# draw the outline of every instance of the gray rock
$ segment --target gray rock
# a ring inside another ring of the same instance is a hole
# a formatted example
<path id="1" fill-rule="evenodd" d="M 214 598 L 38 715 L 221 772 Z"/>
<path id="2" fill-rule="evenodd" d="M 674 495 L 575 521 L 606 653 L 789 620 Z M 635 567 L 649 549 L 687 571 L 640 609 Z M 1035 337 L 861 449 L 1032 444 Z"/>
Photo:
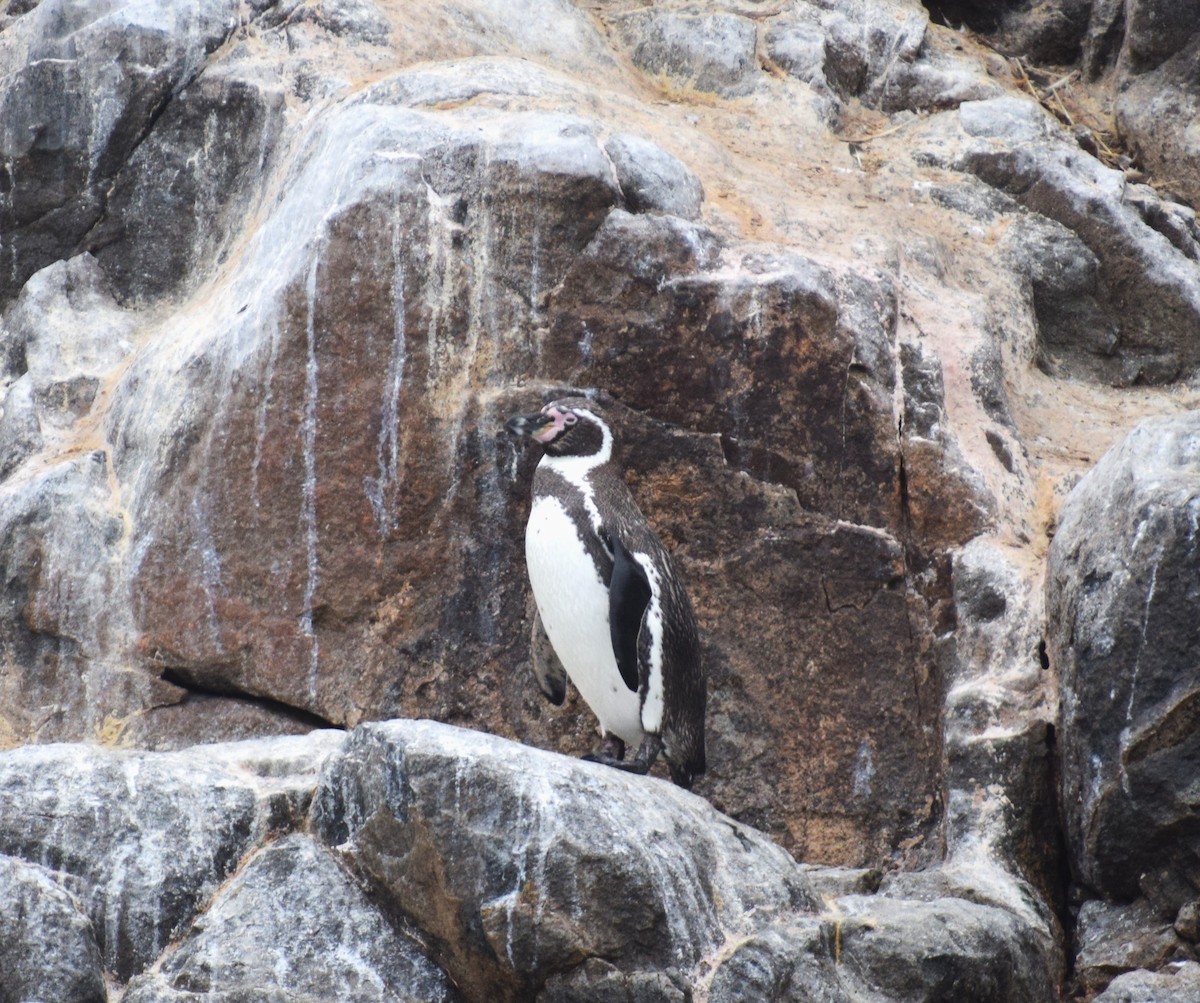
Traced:
<path id="1" fill-rule="evenodd" d="M 914 9 L 887 5 L 872 11 L 873 5 L 849 4 L 822 18 L 822 25 L 827 34 L 825 72 L 829 81 L 837 90 L 848 95 L 862 95 L 869 104 L 878 105 L 897 84 L 892 73 L 902 64 L 911 62 L 920 48 L 928 21 L 927 15 Z"/>
<path id="2" fill-rule="evenodd" d="M 1117 975 L 1138 969 L 1157 969 L 1170 960 L 1188 958 L 1188 946 L 1180 941 L 1169 920 L 1164 920 L 1146 899 L 1140 898 L 1131 904 L 1125 905 L 1096 900 L 1084 902 L 1078 914 L 1075 936 L 1076 949 L 1075 982 L 1085 993 L 1092 994 L 1104 989 Z"/>
<path id="3" fill-rule="evenodd" d="M 628 209 L 632 212 L 663 212 L 695 220 L 699 215 L 704 196 L 700 181 L 684 163 L 655 144 L 641 137 L 623 133 L 612 136 L 605 145 L 605 151 L 612 160 Z"/>
<path id="4" fill-rule="evenodd" d="M 284 4 L 280 6 L 292 8 L 287 18 L 288 25 L 308 22 L 333 35 L 376 46 L 388 46 L 391 37 L 392 25 L 373 0 L 321 0 L 311 4 Z"/>
<path id="5" fill-rule="evenodd" d="M 1192 900 L 1183 904 L 1178 911 L 1173 926 L 1177 934 L 1185 940 L 1194 943 L 1200 941 L 1200 900 Z"/>
<path id="6" fill-rule="evenodd" d="M 428 960 L 414 931 L 392 925 L 334 859 L 305 836 L 286 836 L 253 855 L 219 893 L 181 943 L 148 975 L 133 979 L 122 998 L 123 1003 L 162 1003 L 275 999 L 312 1003 L 337 999 L 346 1003 L 455 1003 L 459 998 L 442 972 Z"/>
<path id="7" fill-rule="evenodd" d="M 0 754 L 0 851 L 57 871 L 90 918 L 105 968 L 123 981 L 143 970 L 184 930 L 224 880 L 233 873 L 243 855 L 271 832 L 293 826 L 306 809 L 320 763 L 343 738 L 337 734 L 155 755 L 116 752 L 92 746 L 28 746 Z"/>
<path id="8" fill-rule="evenodd" d="M 397 721 L 357 728 L 343 752 L 329 762 L 312 810 L 312 829 L 360 870 L 375 894 L 410 918 L 443 946 L 446 971 L 469 998 L 518 999 L 590 958 L 619 959 L 623 971 L 690 972 L 732 932 L 816 905 L 815 894 L 790 857 L 759 834 L 718 814 L 703 800 L 666 784 L 528 748 L 487 735 L 426 722 Z"/>
<path id="9" fill-rule="evenodd" d="M 770 20 L 763 39 L 767 55 L 784 71 L 808 83 L 819 95 L 832 91 L 842 98 L 858 97 L 866 105 L 889 111 L 925 109 L 952 106 L 962 101 L 993 96 L 1001 92 L 977 66 L 928 33 L 929 14 L 914 3 L 842 0 L 836 3 L 803 3 Z"/>
<path id="10" fill-rule="evenodd" d="M 877 992 L 883 999 L 911 1000 L 923 1003 L 952 1003 L 968 999 L 978 1003 L 1050 1003 L 1058 999 L 1056 975 L 1038 931 L 1004 909 L 961 900 L 941 898 L 923 902 L 877 897 L 839 899 L 842 915 L 838 926 L 840 971 L 854 999 L 867 992 Z"/>
<path id="11" fill-rule="evenodd" d="M 13 663 L 26 668 L 8 678 L 9 699 L 0 709 L 0 733 L 27 733 L 47 740 L 55 737 L 54 724 L 66 716 L 76 719 L 76 734 L 96 735 L 108 713 L 120 707 L 142 681 L 126 673 L 124 683 L 102 684 L 103 671 L 85 672 L 86 659 L 95 658 L 127 627 L 120 604 L 96 602 L 100 594 L 121 595 L 116 570 L 123 526 L 113 509 L 107 453 L 97 450 L 80 452 L 54 463 L 20 466 L 0 487 L 0 567 L 4 567 L 3 594 L 5 615 L 0 620 L 0 640 Z M 72 602 L 60 602 L 64 595 L 75 597 Z M 128 704 L 117 714 L 130 714 Z"/>
<path id="12" fill-rule="evenodd" d="M 1045 669 L 1042 662 L 1042 584 L 1036 574 L 1014 562 L 1012 552 L 981 536 L 954 553 L 951 584 L 957 618 L 953 659 L 948 663 L 945 720 L 947 807 L 944 837 L 951 861 L 964 854 L 969 868 L 986 874 L 983 859 L 995 861 L 1033 885 L 1047 903 L 1055 903 L 1059 895 L 1061 856 L 1058 843 L 1054 781 L 1055 758 L 1051 740 L 1052 715 L 1044 706 Z M 994 901 L 1014 909 L 1010 896 L 992 896 Z"/>
<path id="13" fill-rule="evenodd" d="M 135 319 L 116 304 L 103 271 L 91 255 L 83 254 L 48 266 L 31 277 L 3 319 L 0 336 L 13 345 L 10 352 L 19 354 L 33 394 L 40 430 L 66 429 L 89 411 L 99 384 L 131 351 Z"/>
<path id="14" fill-rule="evenodd" d="M 1156 67 L 1185 47 L 1194 36 L 1200 33 L 1200 10 L 1193 4 L 1181 4 L 1166 0 L 1130 0 L 1127 6 L 1124 41 L 1122 57 L 1130 69 L 1137 72 Z"/>
<path id="15" fill-rule="evenodd" d="M 1200 201 L 1200 142 L 1193 127 L 1200 113 L 1200 84 L 1195 69 L 1200 61 L 1200 35 L 1198 31 L 1183 49 L 1151 71 L 1126 77 L 1117 89 L 1114 110 L 1118 129 L 1135 160 L 1149 175 L 1157 187 L 1195 207 Z M 1182 12 L 1188 5 L 1171 8 Z"/>
<path id="16" fill-rule="evenodd" d="M 514 58 L 475 58 L 424 64 L 403 70 L 373 83 L 348 99 L 347 104 L 360 103 L 424 107 L 453 102 L 467 102 L 486 94 L 510 97 L 526 97 L 567 100 L 582 93 L 582 88 L 572 79 L 526 60 Z"/>
<path id="17" fill-rule="evenodd" d="M 6 856 L 0 856 L 0 900 L 5 904 L 0 913 L 0 999 L 6 1003 L 41 1000 L 57 1003 L 104 1003 L 107 999 L 100 954 L 91 924 L 79 902 L 63 888 L 50 870 Z"/>
<path id="18" fill-rule="evenodd" d="M 828 90 L 828 82 L 825 75 L 826 47 L 826 34 L 817 19 L 794 16 L 773 18 L 764 36 L 764 45 L 769 58 L 789 74 L 819 89 Z"/>
<path id="19" fill-rule="evenodd" d="M 1144 421 L 1098 463 L 1067 497 L 1048 557 L 1047 585 L 1049 657 L 1059 673 L 1061 703 L 1062 797 L 1073 870 L 1085 884 L 1110 897 L 1133 899 L 1143 876 L 1164 870 L 1162 904 L 1169 917 L 1200 888 L 1200 827 L 1190 802 L 1200 732 L 1194 726 L 1200 695 L 1191 657 L 1200 645 L 1200 625 L 1191 613 L 1200 599 L 1200 571 L 1195 560 L 1200 509 L 1200 412 Z"/>
<path id="20" fill-rule="evenodd" d="M 0 42 L 0 174 L 4 194 L 0 207 L 0 302 L 12 296 L 32 273 L 73 253 L 102 214 L 107 187 L 172 97 L 200 71 L 205 57 L 225 40 L 237 25 L 237 5 L 229 0 L 211 0 L 183 7 L 166 0 L 89 0 L 83 3 L 45 0 L 9 26 Z M 118 58 L 136 51 L 137 59 Z"/>
<path id="21" fill-rule="evenodd" d="M 713 1003 L 850 1003 L 855 998 L 840 976 L 840 921 L 827 915 L 825 919 L 774 926 L 742 939 L 720 963 L 710 981 L 708 999 Z"/>
<path id="22" fill-rule="evenodd" d="M 5 478 L 28 457 L 40 449 L 44 443 L 38 419 L 33 379 L 23 375 L 9 385 L 0 406 L 0 479 Z"/>
<path id="23" fill-rule="evenodd" d="M 1082 351 L 1098 357 L 1111 357 L 1120 342 L 1119 319 L 1103 309 L 1099 259 L 1079 236 L 1067 227 L 1039 214 L 1026 214 L 1015 219 L 1002 245 L 1016 272 L 1027 280 L 1039 337 L 1039 362 L 1052 372 L 1064 357 Z"/>
<path id="24" fill-rule="evenodd" d="M 883 874 L 878 870 L 871 868 L 850 868 L 832 867 L 802 863 L 801 868 L 823 900 L 851 895 L 862 895 L 873 894 L 878 890 Z"/>
<path id="25" fill-rule="evenodd" d="M 1030 0 L 1025 2 L 1002 6 L 982 4 L 963 7 L 964 18 L 974 29 L 988 33 L 989 42 L 1005 54 L 1019 56 L 1035 65 L 1070 65 L 1076 60 L 1090 25 L 1093 7 L 1098 6 L 1090 0 Z"/>
<path id="26" fill-rule="evenodd" d="M 913 1003 L 1051 1003 L 1057 999 L 1057 964 L 1041 931 L 1002 907 L 937 896 L 930 900 L 852 895 L 829 900 L 822 916 L 768 927 L 740 940 L 718 965 L 709 984 L 709 999 L 716 1003 L 849 1003 L 862 999 L 903 1000 Z"/>
<path id="27" fill-rule="evenodd" d="M 616 23 L 618 31 L 636 66 L 648 74 L 662 74 L 672 79 L 675 84 L 727 95 L 746 93 L 753 89 L 759 69 L 756 57 L 757 30 L 753 20 L 733 14 L 687 14 L 648 8 L 622 17 Z"/>
<path id="28" fill-rule="evenodd" d="M 1043 336 L 1048 355 L 1069 373 L 1119 385 L 1168 382 L 1195 372 L 1200 362 L 1200 248 L 1190 235 L 1174 234 L 1174 241 L 1147 222 L 1147 208 L 1127 204 L 1125 176 L 1063 141 L 1044 142 L 1031 138 L 1024 120 L 1013 120 L 1011 98 L 979 108 L 967 105 L 959 111 L 960 121 L 988 137 L 954 158 L 954 164 L 1008 194 L 1024 206 L 1069 228 L 1096 258 L 1094 299 L 1102 311 L 1116 321 L 1115 341 L 1106 337 L 1099 345 L 1084 325 L 1059 324 Z M 1087 287 L 1091 281 L 1088 266 L 1081 272 L 1072 265 L 1067 274 L 1072 284 Z"/>
<path id="29" fill-rule="evenodd" d="M 687 989 L 677 976 L 674 980 L 664 973 L 646 972 L 625 973 L 613 965 L 596 958 L 591 958 L 568 974 L 552 976 L 536 998 L 536 1003 L 685 1003 L 691 998 Z"/>
<path id="30" fill-rule="evenodd" d="M 969 136 L 1004 140 L 1012 143 L 1050 138 L 1051 130 L 1047 114 L 1035 101 L 1022 97 L 1007 96 L 989 100 L 964 102 L 958 109 L 959 118 L 963 129 Z"/>
<path id="31" fill-rule="evenodd" d="M 107 194 L 104 218 L 88 233 L 88 244 L 125 301 L 144 302 L 168 292 L 188 292 L 226 259 L 229 242 L 239 236 L 246 219 L 252 214 L 285 125 L 285 93 L 275 75 L 249 60 L 246 65 L 216 64 L 174 95 L 154 124 L 153 130 L 125 162 Z M 303 5 L 301 11 L 313 11 L 314 5 Z"/>
<path id="32" fill-rule="evenodd" d="M 1161 972 L 1138 971 L 1124 974 L 1115 979 L 1106 991 L 1094 999 L 1093 1003 L 1192 1003 L 1200 993 L 1200 965 L 1196 961 L 1170 965 Z"/>

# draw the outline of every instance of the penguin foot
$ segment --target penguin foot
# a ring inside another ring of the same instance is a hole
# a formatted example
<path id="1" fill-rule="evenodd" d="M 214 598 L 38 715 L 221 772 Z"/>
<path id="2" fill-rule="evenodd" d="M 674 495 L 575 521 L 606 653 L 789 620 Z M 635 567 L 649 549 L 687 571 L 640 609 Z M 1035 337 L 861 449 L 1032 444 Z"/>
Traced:
<path id="1" fill-rule="evenodd" d="M 585 755 L 581 757 L 583 761 L 600 764 L 628 772 L 638 772 L 645 773 L 645 769 L 638 770 L 635 762 L 626 761 L 615 757 L 606 755 L 600 752 Z"/>
<path id="2" fill-rule="evenodd" d="M 648 773 L 662 749 L 661 738 L 648 735 L 643 739 L 634 760 L 624 760 L 625 746 L 622 740 L 610 737 L 606 739 L 599 752 L 583 756 L 584 761 L 599 763 L 627 772 L 643 775 Z M 615 750 L 618 754 L 612 755 Z"/>

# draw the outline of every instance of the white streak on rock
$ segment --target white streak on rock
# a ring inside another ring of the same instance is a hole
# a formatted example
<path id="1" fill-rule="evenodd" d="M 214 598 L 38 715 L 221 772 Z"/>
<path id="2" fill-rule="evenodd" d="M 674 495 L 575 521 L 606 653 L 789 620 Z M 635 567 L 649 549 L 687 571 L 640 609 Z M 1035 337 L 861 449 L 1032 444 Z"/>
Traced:
<path id="1" fill-rule="evenodd" d="M 381 423 L 377 444 L 378 478 L 364 478 L 364 490 L 372 506 L 380 535 L 385 536 L 396 527 L 395 509 L 399 488 L 400 466 L 400 398 L 407 360 L 405 308 L 405 285 L 401 219 L 398 208 L 392 224 L 393 294 L 393 340 L 383 394 Z"/>
<path id="2" fill-rule="evenodd" d="M 318 251 L 314 249 L 306 284 L 307 309 L 306 324 L 306 344 L 307 354 L 303 430 L 304 478 L 302 516 L 304 522 L 307 572 L 301 628 L 309 642 L 308 694 L 315 700 L 319 657 L 319 642 L 313 627 L 313 605 L 319 576 L 318 557 L 318 531 L 316 507 L 316 457 L 318 374 L 316 351 L 315 317 L 317 273 L 320 259 Z"/>

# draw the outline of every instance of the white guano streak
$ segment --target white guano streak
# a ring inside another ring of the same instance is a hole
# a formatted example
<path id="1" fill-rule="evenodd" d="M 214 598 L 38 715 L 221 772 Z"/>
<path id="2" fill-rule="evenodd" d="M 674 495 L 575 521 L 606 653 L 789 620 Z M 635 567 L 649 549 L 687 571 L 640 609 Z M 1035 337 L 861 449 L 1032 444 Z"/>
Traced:
<path id="1" fill-rule="evenodd" d="M 366 494 L 372 506 L 380 535 L 384 536 L 396 527 L 394 511 L 399 488 L 400 462 L 399 405 L 407 359 L 405 316 L 405 289 L 399 208 L 393 220 L 392 243 L 393 269 L 392 293 L 393 297 L 393 342 L 384 389 L 380 430 L 377 442 L 378 479 L 365 478 Z"/>
<path id="2" fill-rule="evenodd" d="M 307 308 L 306 331 L 306 375 L 303 425 L 304 483 L 303 487 L 302 516 L 305 527 L 306 557 L 306 582 L 301 619 L 301 629 L 309 642 L 308 693 L 315 699 L 319 653 L 319 643 L 313 627 L 313 606 L 318 580 L 318 533 L 316 507 L 316 458 L 315 453 L 317 429 L 318 368 L 316 357 L 315 314 L 316 285 L 319 254 L 314 250 L 306 285 Z"/>

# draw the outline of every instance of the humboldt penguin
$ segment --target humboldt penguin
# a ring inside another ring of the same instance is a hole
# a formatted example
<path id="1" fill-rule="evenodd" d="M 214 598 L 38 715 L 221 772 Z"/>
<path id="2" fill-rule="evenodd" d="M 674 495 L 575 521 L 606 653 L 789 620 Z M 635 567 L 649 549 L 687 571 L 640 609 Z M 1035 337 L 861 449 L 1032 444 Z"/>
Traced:
<path id="1" fill-rule="evenodd" d="M 531 507 L 525 535 L 527 567 L 536 607 L 531 657 L 540 690 L 555 705 L 563 703 L 568 677 L 598 719 L 603 742 L 599 751 L 584 758 L 635 773 L 647 773 L 661 751 L 675 783 L 687 789 L 705 769 L 704 729 L 706 681 L 693 609 L 666 549 L 637 506 L 615 462 L 613 429 L 596 403 L 586 397 L 568 397 L 548 404 L 535 414 L 514 416 L 505 424 L 509 433 L 541 445 L 543 452 L 534 475 Z M 637 749 L 632 759 L 625 759 L 626 745 Z"/>

